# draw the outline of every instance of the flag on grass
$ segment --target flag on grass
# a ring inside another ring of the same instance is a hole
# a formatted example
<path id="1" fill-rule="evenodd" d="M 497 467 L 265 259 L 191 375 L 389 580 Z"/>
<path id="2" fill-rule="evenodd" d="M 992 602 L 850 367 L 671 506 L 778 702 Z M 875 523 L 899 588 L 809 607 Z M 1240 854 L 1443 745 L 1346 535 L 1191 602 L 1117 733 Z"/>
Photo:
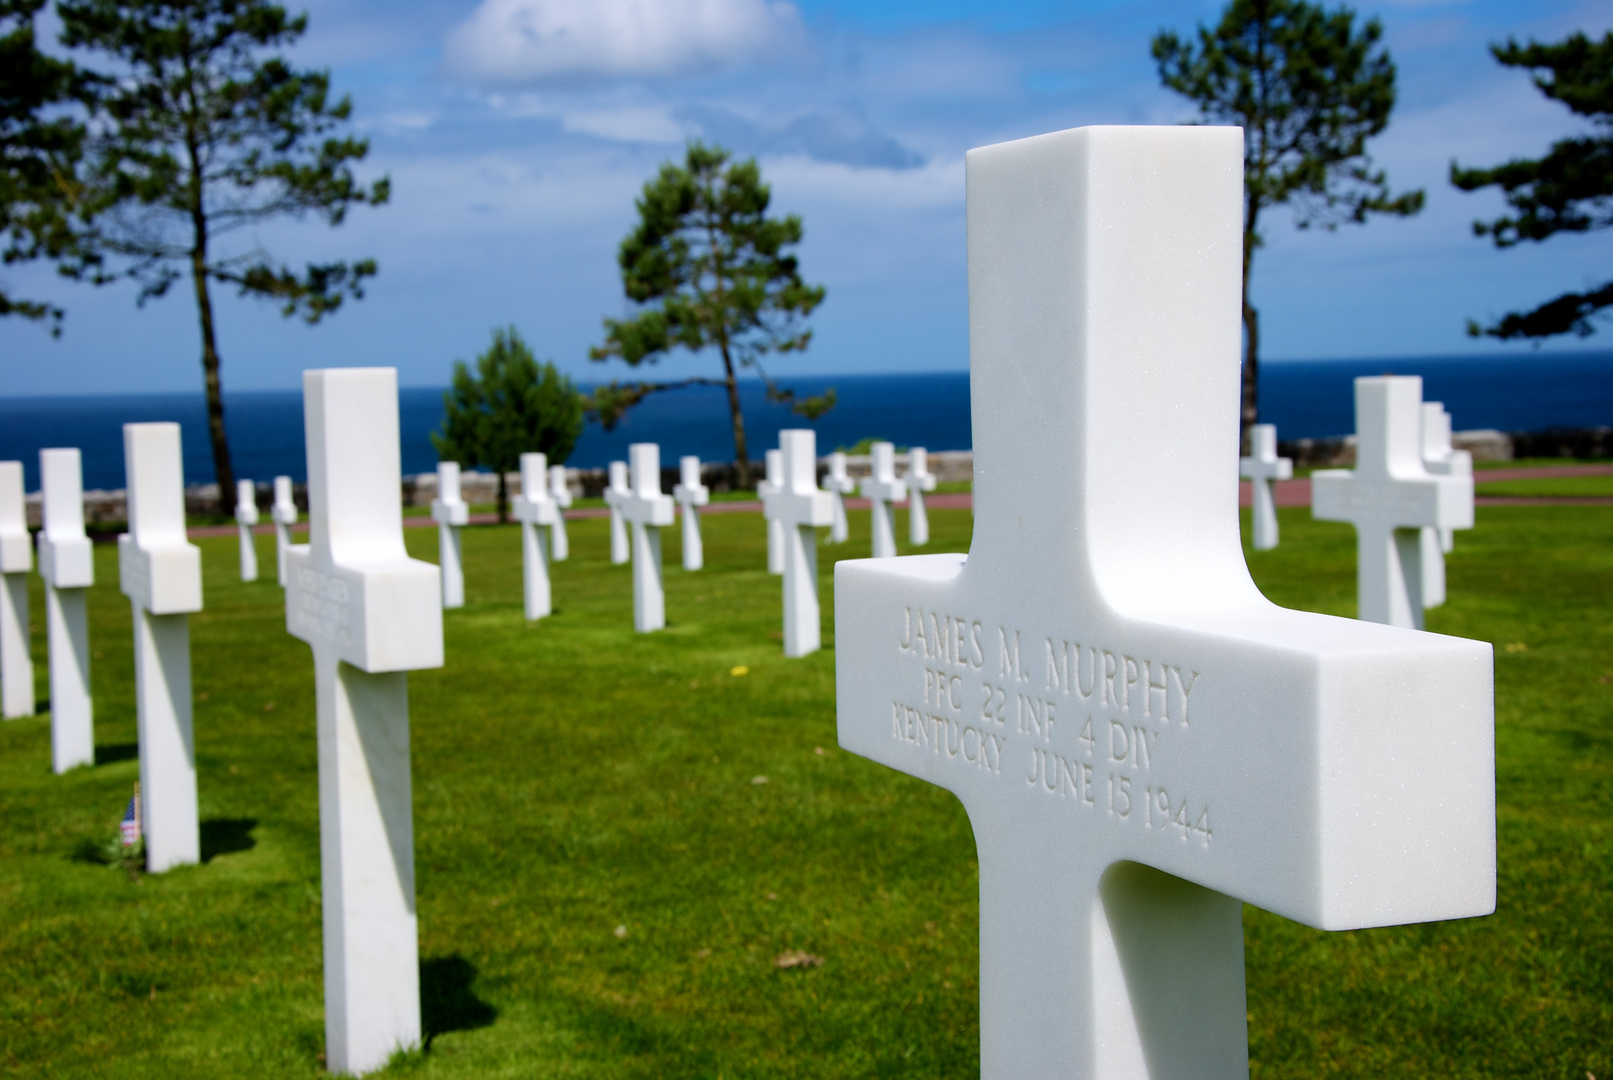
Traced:
<path id="1" fill-rule="evenodd" d="M 135 790 L 128 803 L 125 814 L 120 824 L 120 830 L 121 842 L 124 847 L 134 847 L 140 840 L 142 831 L 140 817 L 140 797 L 137 783 Z"/>

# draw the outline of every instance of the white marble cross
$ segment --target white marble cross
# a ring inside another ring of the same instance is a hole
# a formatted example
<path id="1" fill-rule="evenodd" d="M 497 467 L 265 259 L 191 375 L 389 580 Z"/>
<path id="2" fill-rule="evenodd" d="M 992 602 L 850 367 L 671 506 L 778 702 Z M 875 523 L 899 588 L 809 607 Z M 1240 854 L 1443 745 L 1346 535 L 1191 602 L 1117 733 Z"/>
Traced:
<path id="1" fill-rule="evenodd" d="M 461 498 L 460 468 L 457 462 L 440 461 L 437 466 L 438 496 L 431 504 L 431 515 L 439 524 L 439 562 L 441 570 L 442 605 L 446 610 L 464 607 L 464 588 L 460 528 L 468 523 L 469 507 Z"/>
<path id="2" fill-rule="evenodd" d="M 923 493 L 935 490 L 937 479 L 927 468 L 927 450 L 923 447 L 912 447 L 909 453 L 909 469 L 903 480 L 908 492 L 910 501 L 909 517 L 910 529 L 910 543 L 916 547 L 929 543 L 929 529 Z"/>
<path id="3" fill-rule="evenodd" d="M 861 495 L 870 501 L 873 558 L 892 558 L 896 556 L 893 504 L 899 504 L 905 500 L 908 489 L 907 484 L 895 476 L 894 445 L 888 442 L 874 442 L 871 447 L 871 474 L 860 482 Z"/>
<path id="4" fill-rule="evenodd" d="M 316 677 L 327 1071 L 360 1074 L 380 1068 L 394 1051 L 418 1045 L 421 1035 L 411 795 L 407 671 L 443 665 L 443 633 L 439 567 L 408 557 L 402 535 L 399 425 L 395 368 L 306 370 L 304 378 L 310 541 L 288 551 L 287 629 L 312 647 Z"/>
<path id="5" fill-rule="evenodd" d="M 556 465 L 549 468 L 550 495 L 558 509 L 551 531 L 551 560 L 556 562 L 568 560 L 569 555 L 569 543 L 563 511 L 573 504 L 573 496 L 567 483 L 565 466 Z"/>
<path id="6" fill-rule="evenodd" d="M 28 578 L 33 566 L 31 539 L 27 527 L 23 466 L 19 461 L 0 461 L 0 577 L 4 578 L 0 590 L 0 715 L 7 719 L 31 716 L 34 711 L 34 680 L 30 648 Z"/>
<path id="7" fill-rule="evenodd" d="M 1252 545 L 1255 550 L 1269 550 L 1278 546 L 1279 530 L 1272 485 L 1272 481 L 1290 479 L 1292 475 L 1292 460 L 1277 456 L 1276 426 L 1269 424 L 1255 424 L 1250 429 L 1251 457 L 1240 458 L 1239 465 L 1240 476 L 1251 480 L 1253 494 L 1252 523 Z"/>
<path id="8" fill-rule="evenodd" d="M 1431 475 L 1472 476 L 1472 461 L 1470 452 L 1453 450 L 1451 417 L 1440 402 L 1423 402 L 1422 454 L 1424 466 Z M 1446 581 L 1444 556 L 1454 549 L 1454 530 L 1448 528 L 1438 529 L 1429 527 L 1421 530 L 1420 541 L 1423 563 L 1424 609 L 1442 605 L 1446 599 Z"/>
<path id="9" fill-rule="evenodd" d="M 251 480 L 243 479 L 237 482 L 237 502 L 235 513 L 239 531 L 241 581 L 246 582 L 256 581 L 258 574 L 257 557 L 253 529 L 259 521 L 259 513 L 256 503 L 255 486 Z"/>
<path id="10" fill-rule="evenodd" d="M 81 454 L 77 448 L 41 449 L 42 527 L 38 535 L 40 573 L 45 582 L 53 768 L 58 775 L 78 765 L 94 763 L 93 711 L 89 677 L 91 655 L 88 640 L 87 591 L 94 583 L 93 549 L 84 529 Z"/>
<path id="11" fill-rule="evenodd" d="M 783 587 L 784 652 L 787 657 L 801 657 L 821 648 L 821 627 L 817 567 L 817 528 L 833 523 L 833 496 L 817 488 L 815 431 L 798 429 L 780 431 L 782 466 L 778 490 L 765 495 L 768 520 L 779 523 L 784 560 Z"/>
<path id="12" fill-rule="evenodd" d="M 680 481 L 674 488 L 673 499 L 682 505 L 683 518 L 682 535 L 682 564 L 684 569 L 690 571 L 700 570 L 703 566 L 703 546 L 698 508 L 709 504 L 709 489 L 701 483 L 700 461 L 697 456 L 687 455 L 680 458 Z"/>
<path id="13" fill-rule="evenodd" d="M 618 500 L 618 508 L 624 522 L 632 526 L 632 544 L 634 623 L 636 632 L 648 632 L 663 629 L 666 621 L 662 571 L 662 561 L 660 529 L 673 523 L 675 514 L 673 498 L 661 492 L 659 448 L 657 444 L 640 443 L 630 445 L 631 486 Z"/>
<path id="14" fill-rule="evenodd" d="M 545 533 L 545 527 L 552 529 L 559 516 L 559 507 L 546 489 L 547 473 L 547 459 L 544 453 L 528 452 L 520 455 L 521 494 L 514 500 L 515 515 L 521 526 L 524 578 L 524 609 L 527 620 L 535 620 L 548 616 L 552 611 L 551 587 L 549 574 L 550 536 Z"/>
<path id="15" fill-rule="evenodd" d="M 847 459 L 845 453 L 838 451 L 829 454 L 828 471 L 822 486 L 831 495 L 833 512 L 829 540 L 834 543 L 845 542 L 849 535 L 849 527 L 844 502 L 844 496 L 856 493 L 857 483 L 847 475 Z"/>
<path id="16" fill-rule="evenodd" d="M 1490 645 L 1281 608 L 1260 595 L 1243 560 L 1237 498 L 1243 147 L 1237 127 L 1085 128 L 972 150 L 965 159 L 976 514 L 970 553 L 838 562 L 835 577 L 838 734 L 843 747 L 953 791 L 969 813 L 979 871 L 981 1076 L 987 1080 L 1163 1077 L 1220 1080 L 1248 1076 L 1241 905 L 1244 901 L 1325 930 L 1487 914 L 1495 904 L 1492 657 Z"/>
<path id="17" fill-rule="evenodd" d="M 782 490 L 783 476 L 783 453 L 781 449 L 769 449 L 765 455 L 765 479 L 757 485 L 757 492 L 763 503 L 763 510 L 767 533 L 767 569 L 770 574 L 783 574 L 785 566 L 784 543 L 784 525 L 768 512 L 769 498 Z"/>
<path id="18" fill-rule="evenodd" d="M 291 476 L 276 476 L 274 480 L 274 499 L 271 509 L 271 517 L 275 525 L 277 562 L 277 579 L 282 588 L 287 584 L 286 567 L 286 551 L 291 543 L 291 529 L 298 522 L 299 514 L 294 500 Z"/>
<path id="19" fill-rule="evenodd" d="M 128 532 L 119 537 L 120 590 L 130 598 L 133 614 L 140 776 L 147 870 L 154 873 L 199 861 L 199 826 L 192 707 L 188 613 L 203 610 L 200 549 L 187 540 L 180 426 L 176 423 L 124 424 Z"/>
<path id="20" fill-rule="evenodd" d="M 609 464 L 608 475 L 609 483 L 602 496 L 609 509 L 610 549 L 610 561 L 614 566 L 629 562 L 630 552 L 627 526 L 622 514 L 622 502 L 630 492 L 627 463 L 613 460 Z"/>
<path id="21" fill-rule="evenodd" d="M 1473 523 L 1473 482 L 1471 476 L 1434 476 L 1425 470 L 1421 456 L 1421 378 L 1414 376 L 1356 378 L 1357 464 L 1355 470 L 1325 470 L 1312 473 L 1312 508 L 1315 519 L 1353 523 L 1358 537 L 1358 617 L 1363 620 L 1421 629 L 1424 622 L 1424 591 L 1421 528 L 1471 528 Z"/>

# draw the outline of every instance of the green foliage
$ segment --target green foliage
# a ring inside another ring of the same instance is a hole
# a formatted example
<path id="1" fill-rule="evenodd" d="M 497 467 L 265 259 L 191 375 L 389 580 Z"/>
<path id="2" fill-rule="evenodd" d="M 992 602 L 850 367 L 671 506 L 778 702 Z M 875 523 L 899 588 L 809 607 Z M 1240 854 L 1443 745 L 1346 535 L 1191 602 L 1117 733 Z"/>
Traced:
<path id="1" fill-rule="evenodd" d="M 1475 236 L 1490 236 L 1497 247 L 1506 248 L 1526 241 L 1540 242 L 1560 233 L 1584 233 L 1613 227 L 1613 31 L 1594 42 L 1578 31 L 1559 43 L 1519 45 L 1514 39 L 1490 49 L 1503 66 L 1532 70 L 1537 89 L 1590 121 L 1596 133 L 1558 140 L 1543 158 L 1512 160 L 1492 168 L 1464 168 L 1452 162 L 1451 183 L 1467 192 L 1497 186 L 1514 213 L 1488 221 L 1474 221 Z M 1511 312 L 1487 328 L 1469 320 L 1468 334 L 1503 339 L 1539 339 L 1569 333 L 1587 337 L 1594 332 L 1593 317 L 1613 304 L 1613 280 L 1585 292 L 1568 292 L 1528 312 Z"/>
<path id="2" fill-rule="evenodd" d="M 1357 26 L 1355 14 L 1348 6 L 1330 10 L 1303 0 L 1231 0 L 1216 26 L 1199 25 L 1195 42 L 1163 30 L 1151 42 L 1162 84 L 1196 102 L 1204 119 L 1244 128 L 1245 178 L 1243 305 L 1246 338 L 1243 427 L 1258 420 L 1259 313 L 1249 301 L 1249 281 L 1254 252 L 1262 243 L 1261 212 L 1280 205 L 1291 206 L 1296 227 L 1335 229 L 1342 223 L 1364 223 L 1370 214 L 1413 215 L 1424 206 L 1422 190 L 1392 195 L 1385 173 L 1373 167 L 1365 142 L 1386 129 L 1395 101 L 1395 67 L 1387 50 L 1381 46 L 1382 26 L 1374 17 Z"/>
<path id="3" fill-rule="evenodd" d="M 871 454 L 873 443 L 881 441 L 890 441 L 874 436 L 864 438 L 849 446 L 841 446 L 836 448 L 841 452 L 854 455 L 867 455 Z M 908 447 L 904 445 L 896 445 L 897 452 L 906 452 Z"/>
<path id="4" fill-rule="evenodd" d="M 680 572 L 678 529 L 664 531 L 669 630 L 634 635 L 626 567 L 610 566 L 604 519 L 571 521 L 572 558 L 554 569 L 557 614 L 531 625 L 522 618 L 520 537 L 508 526 L 464 530 L 467 607 L 445 619 L 447 666 L 408 677 L 422 1005 L 429 1050 L 399 1063 L 399 1073 L 424 1078 L 922 1078 L 978 1076 L 978 882 L 974 836 L 953 795 L 836 746 L 832 604 L 824 603 L 825 652 L 794 661 L 780 655 L 778 579 L 765 574 L 764 531 L 755 513 L 705 518 L 705 570 Z M 324 1077 L 315 678 L 309 647 L 285 634 L 283 597 L 273 581 L 239 582 L 234 536 L 200 538 L 207 609 L 191 616 L 203 864 L 130 880 L 72 856 L 81 837 L 105 838 L 138 776 L 130 606 L 118 590 L 115 545 L 96 545 L 96 583 L 88 592 L 98 764 L 53 776 L 48 715 L 0 723 L 0 1056 L 7 1080 L 105 1075 L 121 1080 Z M 1449 561 L 1450 603 L 1429 613 L 1429 629 L 1495 642 L 1499 911 L 1486 918 L 1326 934 L 1251 908 L 1244 910 L 1252 1077 L 1256 1079 L 1613 1076 L 1613 691 L 1613 507 L 1482 507 Z M 1248 554 L 1257 583 L 1277 603 L 1349 617 L 1356 607 L 1353 530 L 1281 509 L 1282 547 Z M 850 543 L 820 548 L 820 590 L 828 601 L 837 558 L 867 556 L 869 513 L 852 510 Z M 968 550 L 970 512 L 931 509 L 932 551 Z M 436 529 L 406 529 L 412 556 L 436 558 Z M 775 958 L 790 949 L 825 957 L 824 966 L 779 971 Z M 47 684 L 44 633 L 33 635 L 39 693 Z M 32 611 L 44 611 L 41 579 L 30 575 Z M 228 821 L 243 822 L 234 843 L 219 842 Z"/>
<path id="5" fill-rule="evenodd" d="M 6 265 L 42 257 L 69 260 L 78 253 L 77 206 L 80 194 L 77 172 L 84 134 L 83 124 L 64 110 L 81 86 L 74 65 L 42 54 L 35 44 L 34 21 L 45 0 L 0 0 L 0 232 L 4 245 L 0 255 Z M 0 317 L 13 315 L 35 320 L 51 320 L 53 334 L 59 334 L 62 310 L 52 305 L 17 297 L 0 288 Z"/>
<path id="6" fill-rule="evenodd" d="M 800 244 L 803 232 L 799 216 L 768 217 L 771 194 L 754 159 L 732 162 L 728 151 L 693 140 L 687 147 L 684 164 L 666 161 L 636 202 L 640 220 L 621 246 L 618 255 L 626 296 L 641 309 L 624 320 L 605 319 L 605 343 L 589 351 L 593 360 L 619 359 L 636 368 L 681 347 L 695 353 L 715 347 L 724 363 L 724 378 L 626 385 L 615 383 L 596 391 L 588 407 L 608 428 L 648 393 L 695 385 L 718 385 L 727 387 L 741 486 L 748 486 L 748 456 L 736 383 L 736 369 L 754 368 L 765 381 L 770 400 L 791 404 L 795 412 L 812 419 L 834 405 L 834 393 L 801 400 L 769 379 L 760 362 L 765 355 L 804 351 L 812 336 L 804 321 L 825 298 L 824 287 L 808 285 L 801 277 L 796 257 L 786 250 Z"/>
<path id="7" fill-rule="evenodd" d="M 362 298 L 364 280 L 377 273 L 373 259 L 310 264 L 301 272 L 271 259 L 251 238 L 222 250 L 214 246 L 227 236 L 282 218 L 316 217 L 338 226 L 352 205 L 381 205 L 390 197 L 386 178 L 366 187 L 356 180 L 349 166 L 367 155 L 368 141 L 332 134 L 350 118 L 350 100 L 330 101 L 328 72 L 296 70 L 282 57 L 263 53 L 291 45 L 305 32 L 308 20 L 265 0 L 60 0 L 63 44 L 109 57 L 112 73 L 96 77 L 90 98 L 95 118 L 88 144 L 86 212 L 97 216 L 91 239 L 97 250 L 126 259 L 125 274 L 140 283 L 139 302 L 163 295 L 186 272 L 192 279 L 197 297 L 216 476 L 224 504 L 235 487 L 225 431 L 210 282 L 232 285 L 242 294 L 278 302 L 283 312 L 315 324 L 350 298 Z"/>
<path id="8" fill-rule="evenodd" d="M 583 402 L 573 383 L 548 362 L 539 363 L 515 327 L 494 331 L 492 346 L 477 358 L 474 375 L 464 361 L 456 361 L 450 389 L 445 395 L 444 432 L 430 436 L 440 458 L 471 468 L 487 467 L 498 475 L 498 511 L 501 522 L 507 520 L 508 503 L 506 473 L 517 469 L 522 452 L 545 452 L 551 464 L 562 464 L 569 457 L 583 427 Z"/>

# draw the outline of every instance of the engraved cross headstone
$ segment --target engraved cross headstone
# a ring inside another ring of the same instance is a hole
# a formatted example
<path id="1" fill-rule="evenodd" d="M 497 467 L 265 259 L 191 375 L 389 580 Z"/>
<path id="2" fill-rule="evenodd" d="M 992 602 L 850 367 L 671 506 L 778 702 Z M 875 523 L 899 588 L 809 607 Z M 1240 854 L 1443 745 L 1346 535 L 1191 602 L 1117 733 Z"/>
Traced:
<path id="1" fill-rule="evenodd" d="M 698 508 L 709 503 L 709 489 L 701 483 L 700 459 L 696 456 L 687 455 L 680 458 L 680 481 L 674 488 L 673 497 L 682 507 L 683 518 L 682 535 L 682 564 L 684 569 L 689 571 L 700 570 L 703 566 L 703 547 Z"/>
<path id="2" fill-rule="evenodd" d="M 130 598 L 133 613 L 140 779 L 148 872 L 154 873 L 199 860 L 199 827 L 193 726 L 188 613 L 203 610 L 200 550 L 186 538 L 180 425 L 172 422 L 124 425 L 128 532 L 119 537 L 120 590 Z"/>
<path id="3" fill-rule="evenodd" d="M 845 453 L 837 451 L 829 454 L 827 474 L 823 482 L 823 488 L 831 495 L 833 511 L 829 540 L 834 543 L 845 542 L 849 535 L 849 527 L 843 498 L 857 491 L 856 482 L 847 475 L 847 459 Z"/>
<path id="4" fill-rule="evenodd" d="M 446 610 L 464 607 L 464 588 L 460 529 L 468 523 L 469 509 L 461 497 L 460 468 L 457 462 L 440 461 L 437 466 L 438 496 L 431 504 L 432 517 L 439 522 L 439 559 L 442 587 L 442 605 Z"/>
<path id="5" fill-rule="evenodd" d="M 291 476 L 276 476 L 274 480 L 274 499 L 271 509 L 271 517 L 275 525 L 276 538 L 277 578 L 282 588 L 287 584 L 286 567 L 286 551 L 291 543 L 291 527 L 298 523 L 299 514 L 294 500 Z"/>
<path id="6" fill-rule="evenodd" d="M 1246 1078 L 1247 1054 L 1241 901 L 1328 930 L 1477 915 L 1494 909 L 1495 861 L 1491 648 L 1485 644 L 1279 608 L 1255 589 L 1240 548 L 1236 469 L 1243 153 L 1236 127 L 1083 128 L 974 150 L 965 159 L 976 514 L 970 553 L 838 562 L 835 575 L 838 734 L 845 748 L 953 791 L 972 821 L 979 867 L 981 1076 L 997 1078 Z"/>
<path id="7" fill-rule="evenodd" d="M 524 597 L 525 617 L 529 620 L 537 620 L 550 614 L 552 609 L 549 561 L 550 538 L 544 529 L 552 529 L 559 514 L 559 508 L 546 489 L 547 473 L 547 459 L 544 453 L 528 452 L 520 455 L 521 494 L 514 500 L 515 515 L 521 525 L 524 577 Z"/>
<path id="8" fill-rule="evenodd" d="M 910 507 L 909 511 L 910 543 L 916 547 L 929 543 L 929 528 L 923 493 L 935 490 L 937 479 L 927 468 L 927 450 L 923 447 L 912 447 L 909 453 L 909 469 L 903 480 L 909 495 Z"/>
<path id="9" fill-rule="evenodd" d="M 1272 485 L 1272 481 L 1292 478 L 1292 459 L 1278 457 L 1276 427 L 1270 424 L 1255 424 L 1250 429 L 1251 456 L 1239 459 L 1239 475 L 1251 480 L 1253 498 L 1252 517 L 1252 547 L 1257 550 L 1269 550 L 1279 545 L 1279 531 Z"/>
<path id="10" fill-rule="evenodd" d="M 1452 446 L 1451 417 L 1440 402 L 1425 402 L 1423 406 L 1422 453 L 1424 466 L 1431 475 L 1472 476 L 1471 453 L 1456 450 Z M 1454 549 L 1454 529 L 1425 527 L 1419 535 L 1423 563 L 1424 609 L 1442 605 L 1446 599 L 1446 581 L 1444 555 Z"/>
<path id="11" fill-rule="evenodd" d="M 383 1066 L 392 1052 L 418 1044 L 421 1036 L 411 797 L 407 671 L 443 665 L 440 568 L 407 556 L 402 535 L 400 456 L 396 370 L 380 368 L 305 371 L 304 378 L 310 541 L 288 551 L 287 631 L 312 646 L 316 676 L 327 1069 L 333 1074 L 363 1073 Z"/>
<path id="12" fill-rule="evenodd" d="M 608 468 L 608 485 L 602 496 L 609 508 L 610 560 L 614 566 L 625 563 L 631 558 L 627 526 L 622 514 L 622 502 L 630 493 L 627 462 L 611 461 Z"/>
<path id="13" fill-rule="evenodd" d="M 906 498 L 907 484 L 895 476 L 894 445 L 888 442 L 874 442 L 871 447 L 871 474 L 860 482 L 861 495 L 870 501 L 873 558 L 895 558 L 896 551 L 893 504 L 899 504 Z"/>
<path id="14" fill-rule="evenodd" d="M 657 444 L 641 443 L 630 445 L 631 487 L 617 502 L 622 518 L 632 529 L 634 623 L 636 632 L 648 632 L 663 629 L 666 621 L 662 573 L 661 528 L 672 524 L 675 516 L 673 499 L 661 492 L 659 448 Z"/>
<path id="15" fill-rule="evenodd" d="M 1315 519 L 1348 522 L 1355 526 L 1358 539 L 1358 615 L 1361 620 L 1421 629 L 1425 618 L 1421 528 L 1471 528 L 1473 523 L 1472 476 L 1436 476 L 1426 471 L 1421 458 L 1421 377 L 1387 376 L 1356 379 L 1357 463 L 1355 470 L 1325 470 L 1312 473 L 1312 508 Z"/>
<path id="16" fill-rule="evenodd" d="M 41 450 L 42 526 L 38 536 L 40 573 L 45 583 L 53 769 L 58 775 L 76 766 L 93 763 L 94 752 L 92 700 L 90 696 L 87 591 L 94 582 L 93 550 L 84 528 L 81 457 L 77 448 Z"/>
<path id="17" fill-rule="evenodd" d="M 769 498 L 782 490 L 783 464 L 783 453 L 781 449 L 769 449 L 765 455 L 765 479 L 757 485 L 757 492 L 763 503 L 763 510 L 767 533 L 767 569 L 770 574 L 784 574 L 784 525 L 768 512 Z"/>
<path id="18" fill-rule="evenodd" d="M 778 522 L 782 531 L 781 546 L 784 557 L 783 590 L 784 652 L 787 657 L 800 657 L 816 651 L 821 647 L 821 625 L 817 569 L 817 527 L 829 525 L 833 519 L 832 495 L 817 488 L 815 432 L 803 429 L 780 431 L 782 466 L 779 490 L 766 495 L 769 520 Z"/>
<path id="19" fill-rule="evenodd" d="M 550 466 L 549 473 L 550 495 L 558 508 L 551 530 L 551 560 L 556 562 L 568 560 L 569 555 L 569 543 L 563 511 L 572 505 L 573 497 L 567 482 L 565 467 L 560 465 Z"/>
<path id="20" fill-rule="evenodd" d="M 0 577 L 4 578 L 0 592 L 0 715 L 7 719 L 31 716 L 34 711 L 33 665 L 31 660 L 28 603 L 28 577 L 33 565 L 31 540 L 27 527 L 23 466 L 17 461 L 0 462 Z"/>
<path id="21" fill-rule="evenodd" d="M 246 582 L 256 581 L 258 574 L 257 558 L 253 528 L 259 521 L 255 486 L 251 480 L 243 479 L 237 482 L 237 503 L 235 511 L 239 532 L 241 581 Z"/>

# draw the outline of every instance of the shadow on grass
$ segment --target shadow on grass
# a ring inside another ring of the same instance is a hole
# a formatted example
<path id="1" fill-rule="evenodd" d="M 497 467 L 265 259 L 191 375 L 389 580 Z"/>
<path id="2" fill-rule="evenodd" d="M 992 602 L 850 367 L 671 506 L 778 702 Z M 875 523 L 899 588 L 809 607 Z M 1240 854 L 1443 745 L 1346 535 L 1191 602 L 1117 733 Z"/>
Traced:
<path id="1" fill-rule="evenodd" d="M 425 1050 L 429 1050 L 433 1041 L 439 1034 L 489 1027 L 499 1014 L 493 1006 L 476 995 L 473 986 L 477 973 L 476 968 L 461 955 L 455 955 L 424 960 L 420 966 L 420 987 Z"/>
<path id="2" fill-rule="evenodd" d="M 94 764 L 99 766 L 138 758 L 138 743 L 120 743 L 119 744 L 101 745 L 96 746 L 94 750 Z"/>
<path id="3" fill-rule="evenodd" d="M 69 856 L 70 861 L 93 865 L 106 866 L 111 865 L 113 859 L 106 842 L 86 837 L 79 841 Z"/>
<path id="4" fill-rule="evenodd" d="M 256 841 L 250 834 L 258 823 L 256 819 L 246 818 L 208 819 L 200 823 L 200 846 L 201 862 L 207 863 L 217 856 L 250 850 L 256 846 Z"/>

